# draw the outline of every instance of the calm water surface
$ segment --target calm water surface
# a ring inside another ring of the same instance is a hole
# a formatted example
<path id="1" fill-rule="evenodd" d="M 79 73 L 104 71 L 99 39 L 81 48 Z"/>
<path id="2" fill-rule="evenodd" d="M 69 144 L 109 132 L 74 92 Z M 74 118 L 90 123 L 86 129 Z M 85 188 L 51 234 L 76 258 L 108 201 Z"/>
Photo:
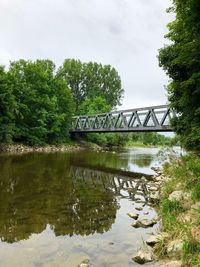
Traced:
<path id="1" fill-rule="evenodd" d="M 147 229 L 136 229 L 130 226 L 133 220 L 127 216 L 127 212 L 134 212 L 136 207 L 141 206 L 136 201 L 145 201 L 144 191 L 140 190 L 131 196 L 127 189 L 136 185 L 142 176 L 131 172 L 154 174 L 150 167 L 158 164 L 157 154 L 158 149 L 151 148 L 143 149 L 128 149 L 116 153 L 110 152 L 90 152 L 84 151 L 73 153 L 37 153 L 21 155 L 0 155 L 0 267 L 76 267 L 85 259 L 90 259 L 91 266 L 98 267 L 117 267 L 140 266 L 130 259 L 148 235 L 156 230 L 157 226 Z M 146 203 L 144 208 L 140 213 L 140 219 L 145 218 L 152 219 L 156 214 L 155 210 Z M 149 211 L 149 215 L 144 215 L 145 211 Z M 155 264 L 147 264 L 147 266 L 155 266 Z"/>

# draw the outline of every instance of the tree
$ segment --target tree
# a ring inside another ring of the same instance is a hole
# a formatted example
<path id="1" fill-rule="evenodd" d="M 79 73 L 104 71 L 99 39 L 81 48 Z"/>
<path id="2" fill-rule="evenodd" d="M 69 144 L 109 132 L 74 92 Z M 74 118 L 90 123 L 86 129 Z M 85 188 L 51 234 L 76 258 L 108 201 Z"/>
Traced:
<path id="1" fill-rule="evenodd" d="M 5 72 L 3 67 L 1 65 L 0 67 L 0 143 L 10 143 L 12 142 L 14 123 L 14 111 L 16 107 L 16 104 L 15 99 L 12 93 L 12 86 L 10 82 L 9 75 Z"/>
<path id="2" fill-rule="evenodd" d="M 69 125 L 71 121 L 71 117 L 73 110 L 72 96 L 64 80 L 60 77 L 55 77 L 55 66 L 51 60 L 36 60 L 36 62 L 21 60 L 15 62 L 11 62 L 8 74 L 9 74 L 13 87 L 13 94 L 17 103 L 17 112 L 15 112 L 15 126 L 13 140 L 16 142 L 21 142 L 33 145 L 41 145 L 47 143 L 57 143 L 67 141 Z"/>
<path id="3" fill-rule="evenodd" d="M 97 96 L 101 96 L 105 99 L 107 104 L 113 108 L 120 104 L 121 99 L 124 91 L 121 84 L 121 80 L 117 72 L 114 68 L 109 65 L 105 65 L 94 63 L 96 62 L 83 63 L 79 60 L 70 59 L 66 59 L 63 64 L 63 66 L 59 68 L 57 75 L 63 77 L 71 90 L 74 98 L 76 114 L 80 113 L 79 112 L 79 108 L 86 98 L 92 99 Z"/>
<path id="4" fill-rule="evenodd" d="M 159 63 L 167 73 L 171 79 L 168 89 L 169 100 L 171 105 L 178 113 L 178 117 L 172 120 L 172 125 L 179 136 L 182 144 L 188 149 L 200 151 L 200 14 L 200 0 L 190 0 L 186 1 L 180 0 L 173 0 L 173 7 L 168 10 L 176 13 L 176 19 L 168 25 L 169 31 L 167 38 L 171 41 L 170 45 L 166 46 L 159 51 Z"/>
<path id="5" fill-rule="evenodd" d="M 79 110 L 79 114 L 82 115 L 90 114 L 105 113 L 111 111 L 111 106 L 109 106 L 104 98 L 100 96 L 97 96 L 93 98 L 85 98 L 85 99 L 80 106 Z"/>

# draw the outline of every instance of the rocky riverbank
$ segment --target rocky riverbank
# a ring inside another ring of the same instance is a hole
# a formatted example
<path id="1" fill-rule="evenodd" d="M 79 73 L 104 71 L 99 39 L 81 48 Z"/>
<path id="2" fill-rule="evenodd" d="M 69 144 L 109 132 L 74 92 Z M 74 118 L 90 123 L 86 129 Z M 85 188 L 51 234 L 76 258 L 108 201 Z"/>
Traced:
<path id="1" fill-rule="evenodd" d="M 95 144 L 87 142 L 81 141 L 81 142 L 66 144 L 58 145 L 54 145 L 34 146 L 29 146 L 21 144 L 10 144 L 12 145 L 2 144 L 0 146 L 0 153 L 20 154 L 24 153 L 39 152 L 47 152 L 45 153 L 54 152 L 69 152 L 82 150 L 87 149 L 98 151 L 102 150 L 104 149 Z"/>
<path id="2" fill-rule="evenodd" d="M 154 169 L 156 173 L 151 183 L 147 182 L 146 186 L 147 186 L 149 192 L 148 197 L 151 202 L 156 203 L 160 220 L 160 228 L 158 234 L 150 236 L 150 238 L 144 242 L 144 244 L 133 257 L 133 260 L 141 264 L 148 262 L 155 261 L 155 266 L 168 267 L 200 267 L 200 188 L 199 184 L 200 176 L 200 162 L 199 157 L 195 157 L 194 160 L 184 156 L 183 158 L 175 159 L 172 162 L 165 165 L 163 169 Z M 136 221 L 133 226 L 136 227 L 144 227 L 140 222 Z M 155 221 L 149 221 L 144 223 L 149 226 Z"/>

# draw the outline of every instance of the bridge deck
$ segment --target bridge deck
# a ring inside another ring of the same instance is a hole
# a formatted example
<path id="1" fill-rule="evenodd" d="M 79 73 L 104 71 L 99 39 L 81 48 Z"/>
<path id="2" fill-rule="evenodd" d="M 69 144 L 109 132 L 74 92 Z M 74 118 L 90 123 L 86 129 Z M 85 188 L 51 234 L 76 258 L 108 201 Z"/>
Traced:
<path id="1" fill-rule="evenodd" d="M 94 114 L 77 116 L 73 117 L 73 121 L 72 126 L 70 132 L 75 133 L 87 133 L 109 132 L 144 132 L 148 131 L 155 132 L 168 132 L 173 130 L 170 125 L 170 121 L 172 117 L 177 116 L 174 112 L 170 107 L 166 105 L 161 106 L 157 106 L 126 110 L 109 112 L 110 113 Z"/>

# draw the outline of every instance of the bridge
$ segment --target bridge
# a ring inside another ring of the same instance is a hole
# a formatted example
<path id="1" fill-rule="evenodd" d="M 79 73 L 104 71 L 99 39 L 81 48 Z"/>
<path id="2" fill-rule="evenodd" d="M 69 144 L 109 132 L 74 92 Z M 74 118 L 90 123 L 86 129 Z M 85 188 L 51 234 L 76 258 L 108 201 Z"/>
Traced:
<path id="1" fill-rule="evenodd" d="M 168 132 L 173 130 L 170 125 L 170 121 L 172 117 L 176 116 L 175 112 L 169 106 L 165 105 L 156 106 L 133 109 L 118 111 L 109 112 L 109 113 L 94 114 L 75 116 L 72 119 L 72 127 L 70 130 L 71 133 L 83 133 L 120 132 Z"/>

